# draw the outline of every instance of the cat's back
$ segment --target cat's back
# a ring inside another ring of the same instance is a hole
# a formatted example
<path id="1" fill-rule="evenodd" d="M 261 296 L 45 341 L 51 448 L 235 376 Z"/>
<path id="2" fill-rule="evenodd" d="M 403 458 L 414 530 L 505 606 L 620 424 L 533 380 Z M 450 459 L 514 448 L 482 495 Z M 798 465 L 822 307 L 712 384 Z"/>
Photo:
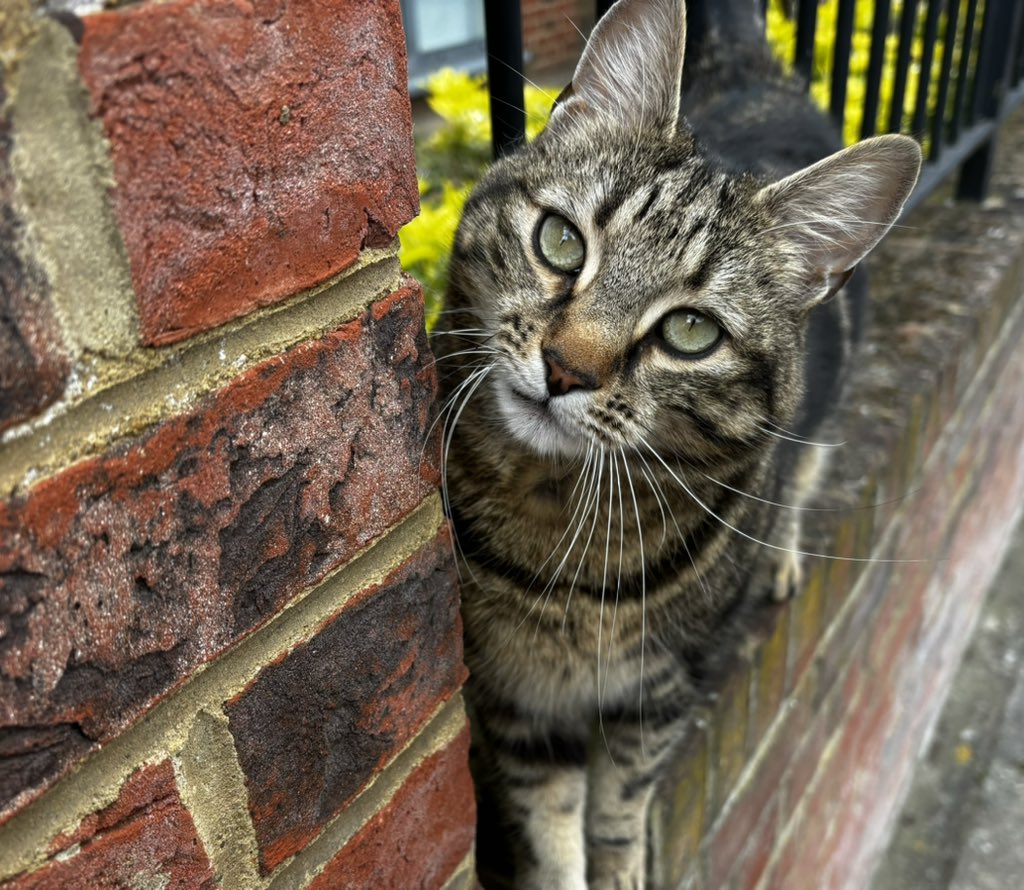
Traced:
<path id="1" fill-rule="evenodd" d="M 750 173 L 761 178 L 777 179 L 828 156 L 843 146 L 837 126 L 811 101 L 802 83 L 794 76 L 786 74 L 768 46 L 763 25 L 751 0 L 692 0 L 688 4 L 689 18 L 681 111 L 702 145 L 734 173 Z"/>

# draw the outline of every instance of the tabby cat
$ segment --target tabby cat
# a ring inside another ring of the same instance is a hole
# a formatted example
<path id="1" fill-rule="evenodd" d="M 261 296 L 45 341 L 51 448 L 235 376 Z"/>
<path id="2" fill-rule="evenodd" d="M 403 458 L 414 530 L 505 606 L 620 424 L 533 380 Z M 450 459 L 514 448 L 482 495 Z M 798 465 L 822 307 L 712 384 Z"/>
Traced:
<path id="1" fill-rule="evenodd" d="M 646 887 L 646 818 L 653 791 L 709 666 L 731 645 L 732 631 L 766 576 L 780 599 L 800 583 L 798 508 L 813 491 L 821 463 L 810 441 L 837 395 L 864 291 L 850 274 L 895 221 L 917 178 L 921 155 L 912 138 L 885 135 L 842 150 L 833 128 L 771 60 L 752 0 L 695 3 L 688 41 L 683 0 L 619 0 L 594 29 L 572 80 L 538 139 L 494 164 L 467 201 L 454 244 L 439 353 L 446 404 L 446 498 L 460 553 L 469 699 L 481 794 L 481 836 L 496 828 L 513 852 L 504 877 L 517 887 L 556 890 Z M 480 841 L 482 873 L 505 869 Z"/>

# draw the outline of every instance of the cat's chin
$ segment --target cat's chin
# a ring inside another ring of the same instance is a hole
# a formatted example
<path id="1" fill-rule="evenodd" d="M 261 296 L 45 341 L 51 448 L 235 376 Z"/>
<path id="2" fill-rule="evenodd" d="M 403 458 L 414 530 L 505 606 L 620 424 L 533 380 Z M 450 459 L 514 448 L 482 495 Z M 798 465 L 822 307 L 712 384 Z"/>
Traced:
<path id="1" fill-rule="evenodd" d="M 546 458 L 577 457 L 586 451 L 587 443 L 583 436 L 568 429 L 551 411 L 548 402 L 541 402 L 521 393 L 509 385 L 502 382 L 495 386 L 496 403 L 504 425 L 515 441 L 533 453 Z"/>

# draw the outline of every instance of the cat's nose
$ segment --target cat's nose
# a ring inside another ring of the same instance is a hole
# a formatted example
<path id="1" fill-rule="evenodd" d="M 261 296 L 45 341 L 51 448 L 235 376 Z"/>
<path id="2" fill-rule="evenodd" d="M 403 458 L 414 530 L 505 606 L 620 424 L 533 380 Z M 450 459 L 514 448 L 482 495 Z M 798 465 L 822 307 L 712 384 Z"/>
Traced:
<path id="1" fill-rule="evenodd" d="M 563 395 L 575 388 L 596 389 L 596 384 L 592 377 L 584 372 L 577 372 L 565 368 L 559 354 L 553 349 L 545 348 L 542 353 L 548 371 L 547 388 L 551 397 Z"/>

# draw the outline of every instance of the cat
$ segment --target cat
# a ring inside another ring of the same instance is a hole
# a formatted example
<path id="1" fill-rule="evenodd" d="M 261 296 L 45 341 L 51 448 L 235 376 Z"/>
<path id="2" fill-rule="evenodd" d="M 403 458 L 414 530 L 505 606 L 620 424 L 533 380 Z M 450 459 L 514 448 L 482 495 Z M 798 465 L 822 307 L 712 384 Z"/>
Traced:
<path id="1" fill-rule="evenodd" d="M 571 81 L 538 139 L 493 164 L 469 197 L 454 241 L 445 311 L 438 326 L 444 412 L 445 500 L 458 545 L 475 776 L 481 795 L 480 872 L 528 890 L 647 887 L 647 814 L 656 783 L 680 738 L 703 676 L 728 647 L 765 574 L 776 599 L 792 595 L 800 581 L 798 509 L 818 484 L 821 450 L 808 445 L 836 399 L 858 323 L 864 287 L 850 274 L 896 220 L 919 175 L 921 150 L 908 136 L 881 136 L 843 150 L 833 127 L 771 59 L 752 0 L 696 3 L 687 39 L 684 0 L 619 0 L 596 25 Z M 488 832 L 508 844 L 512 859 L 489 861 Z"/>

